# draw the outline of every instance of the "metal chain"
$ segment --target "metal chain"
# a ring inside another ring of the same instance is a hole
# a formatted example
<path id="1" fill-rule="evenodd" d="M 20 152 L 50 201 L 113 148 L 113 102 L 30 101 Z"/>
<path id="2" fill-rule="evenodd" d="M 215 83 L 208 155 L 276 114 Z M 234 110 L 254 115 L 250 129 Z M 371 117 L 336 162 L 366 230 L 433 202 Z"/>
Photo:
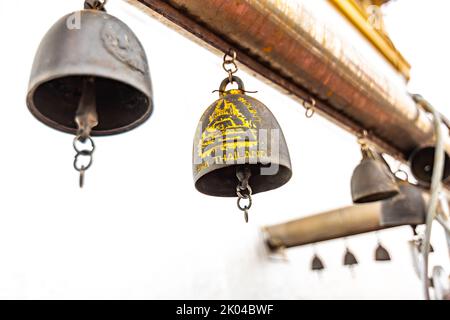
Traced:
<path id="1" fill-rule="evenodd" d="M 312 118 L 315 113 L 316 106 L 316 102 L 315 99 L 311 98 L 311 102 L 303 101 L 303 105 L 305 109 L 305 114 L 306 118 Z"/>
<path id="2" fill-rule="evenodd" d="M 248 211 L 252 206 L 252 189 L 249 184 L 249 180 L 251 175 L 250 169 L 246 166 L 245 169 L 241 169 L 241 168 L 237 170 L 236 175 L 239 181 L 239 183 L 236 188 L 236 192 L 238 197 L 237 202 L 238 209 L 244 212 L 244 217 L 247 224 L 249 219 L 248 216 Z M 242 204 L 243 200 L 248 200 L 247 204 Z"/>
<path id="3" fill-rule="evenodd" d="M 105 5 L 107 4 L 108 0 L 85 0 L 84 7 L 86 9 L 91 9 L 96 10 L 105 11 Z"/>
<path id="4" fill-rule="evenodd" d="M 224 70 L 228 73 L 228 78 L 230 83 L 233 83 L 233 75 L 238 71 L 238 67 L 236 63 L 236 59 L 237 55 L 236 51 L 232 49 L 230 49 L 224 56 L 222 65 Z"/>
<path id="5" fill-rule="evenodd" d="M 80 136 L 76 136 L 73 141 L 73 147 L 76 152 L 73 163 L 75 170 L 80 173 L 79 184 L 80 188 L 83 188 L 84 184 L 84 179 L 86 169 L 87 170 L 91 167 L 93 160 L 93 154 L 95 150 L 95 145 L 93 139 L 90 137 L 84 139 Z M 88 158 L 87 164 L 82 164 L 80 158 L 83 157 Z M 83 146 L 79 147 L 80 143 Z"/>

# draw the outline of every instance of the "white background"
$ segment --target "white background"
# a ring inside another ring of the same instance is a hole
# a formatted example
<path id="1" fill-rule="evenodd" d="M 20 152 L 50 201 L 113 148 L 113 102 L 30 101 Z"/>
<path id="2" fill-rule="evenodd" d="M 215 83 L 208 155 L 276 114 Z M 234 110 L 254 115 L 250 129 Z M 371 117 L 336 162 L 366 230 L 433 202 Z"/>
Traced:
<path id="1" fill-rule="evenodd" d="M 108 11 L 126 22 L 140 38 L 148 54 L 155 98 L 155 110 L 150 120 L 138 129 L 123 135 L 96 139 L 97 147 L 94 165 L 87 173 L 85 190 L 78 190 L 76 173 L 72 167 L 73 156 L 72 137 L 48 128 L 33 118 L 25 104 L 28 78 L 35 51 L 42 37 L 52 24 L 62 16 L 82 7 L 82 0 L 2 1 L 0 5 L 0 130 L 2 134 L 0 166 L 0 298 L 87 298 L 192 298 L 263 298 L 312 299 L 355 298 L 418 299 L 422 297 L 420 283 L 413 272 L 407 244 L 412 235 L 409 228 L 384 231 L 379 235 L 393 257 L 392 263 L 376 263 L 372 260 L 377 236 L 370 234 L 352 237 L 347 241 L 360 262 L 353 275 L 342 264 L 344 242 L 339 240 L 320 243 L 316 248 L 328 267 L 320 276 L 309 271 L 312 246 L 288 250 L 288 262 L 270 261 L 264 254 L 259 231 L 261 226 L 293 219 L 317 212 L 351 204 L 349 185 L 351 174 L 360 157 L 355 138 L 319 116 L 307 120 L 301 106 L 243 71 L 239 74 L 249 90 L 259 90 L 254 96 L 269 106 L 281 125 L 290 148 L 294 176 L 288 184 L 278 190 L 256 195 L 250 215 L 250 224 L 246 225 L 233 199 L 207 197 L 194 190 L 191 169 L 192 140 L 197 122 L 205 108 L 218 97 L 210 91 L 217 89 L 225 74 L 221 68 L 221 58 L 200 47 L 120 0 L 109 0 Z M 448 102 L 450 62 L 450 48 L 448 40 L 450 2 L 442 0 L 420 1 L 396 1 L 385 9 L 388 29 L 396 45 L 413 65 L 410 91 L 420 92 L 449 116 Z M 437 251 L 431 261 L 448 267 L 443 235 L 436 226 L 432 244 Z M 325 7 L 325 2 L 308 0 L 306 5 Z M 331 20 L 331 8 L 317 13 Z"/>

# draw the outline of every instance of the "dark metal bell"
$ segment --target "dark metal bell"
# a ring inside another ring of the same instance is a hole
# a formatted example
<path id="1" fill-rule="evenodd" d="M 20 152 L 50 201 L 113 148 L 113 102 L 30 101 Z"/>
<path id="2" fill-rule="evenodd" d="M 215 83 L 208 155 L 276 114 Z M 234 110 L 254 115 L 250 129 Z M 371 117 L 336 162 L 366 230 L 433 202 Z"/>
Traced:
<path id="1" fill-rule="evenodd" d="M 382 202 L 381 209 L 380 225 L 384 227 L 390 226 L 409 225 L 417 225 L 424 224 L 426 219 L 426 204 L 423 197 L 424 190 L 417 186 L 412 185 L 406 182 L 399 182 L 400 193 L 396 196 Z"/>
<path id="2" fill-rule="evenodd" d="M 147 59 L 143 48 L 137 37 L 128 26 L 118 19 L 100 10 L 83 10 L 65 16 L 55 23 L 43 39 L 36 54 L 31 74 L 27 99 L 28 108 L 36 118 L 53 128 L 61 131 L 76 134 L 75 114 L 82 96 L 83 84 L 88 77 L 94 83 L 98 117 L 98 124 L 92 131 L 92 135 L 109 135 L 128 131 L 144 122 L 150 115 L 153 108 L 151 83 Z M 74 22 L 79 19 L 78 27 Z"/>
<path id="3" fill-rule="evenodd" d="M 363 150 L 363 158 L 358 166 L 354 169 L 351 181 L 351 189 L 352 199 L 354 203 L 365 203 L 388 199 L 398 194 L 399 190 L 393 175 L 384 162 L 376 157 L 370 150 Z"/>
<path id="4" fill-rule="evenodd" d="M 311 265 L 311 270 L 318 271 L 323 270 L 325 268 L 323 263 L 321 259 L 319 258 L 317 254 L 315 254 L 312 260 Z"/>
<path id="5" fill-rule="evenodd" d="M 414 176 L 420 183 L 424 185 L 428 185 L 431 183 L 433 171 L 435 151 L 435 146 L 428 146 L 417 149 L 411 154 L 410 159 L 410 164 L 411 170 Z M 445 153 L 445 158 L 444 167 L 443 180 L 446 180 L 450 175 L 450 158 L 446 151 Z"/>
<path id="6" fill-rule="evenodd" d="M 390 261 L 391 259 L 390 255 L 386 248 L 381 245 L 381 243 L 379 243 L 375 251 L 375 260 L 378 261 Z"/>
<path id="7" fill-rule="evenodd" d="M 238 83 L 238 89 L 224 91 L 229 83 L 228 78 L 223 81 L 220 87 L 220 98 L 216 101 L 206 110 L 201 118 L 194 138 L 193 157 L 193 174 L 196 190 L 208 195 L 226 197 L 236 197 L 236 187 L 239 182 L 236 172 L 243 165 L 251 171 L 249 184 L 253 190 L 253 194 L 277 188 L 288 182 L 292 175 L 290 157 L 284 136 L 278 122 L 268 108 L 258 100 L 245 94 L 244 84 L 238 77 L 232 76 L 233 82 Z"/>
<path id="8" fill-rule="evenodd" d="M 352 266 L 358 264 L 358 262 L 354 254 L 347 248 L 344 257 L 344 266 Z"/>

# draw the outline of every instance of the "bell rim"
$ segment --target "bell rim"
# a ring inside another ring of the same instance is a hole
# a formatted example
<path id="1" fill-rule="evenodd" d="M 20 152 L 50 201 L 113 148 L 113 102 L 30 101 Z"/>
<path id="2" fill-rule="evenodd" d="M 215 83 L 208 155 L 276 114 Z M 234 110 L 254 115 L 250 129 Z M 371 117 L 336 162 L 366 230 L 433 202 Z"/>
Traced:
<path id="1" fill-rule="evenodd" d="M 435 153 L 435 146 L 431 145 L 424 145 L 419 147 L 412 151 L 409 157 L 409 161 L 412 175 L 413 175 L 420 185 L 427 187 L 431 185 L 432 176 L 418 174 L 418 170 L 417 165 L 413 165 L 418 161 L 417 159 L 421 153 L 427 152 L 431 150 Z M 445 155 L 444 156 L 444 171 L 443 175 L 442 182 L 445 183 L 450 181 L 450 165 L 449 167 L 450 159 L 450 155 L 444 150 Z"/>
<path id="2" fill-rule="evenodd" d="M 71 127 L 61 124 L 42 114 L 36 106 L 34 102 L 34 95 L 39 87 L 45 83 L 55 80 L 60 79 L 65 77 L 54 77 L 52 78 L 46 78 L 45 80 L 35 81 L 34 86 L 29 88 L 26 99 L 26 102 L 28 109 L 33 116 L 42 123 L 49 127 L 58 131 L 70 134 L 77 134 L 77 127 Z M 91 132 L 91 136 L 107 136 L 121 134 L 132 130 L 138 127 L 147 121 L 153 113 L 154 106 L 153 97 L 139 88 L 131 84 L 127 84 L 144 95 L 148 100 L 148 104 L 146 112 L 141 117 L 127 125 L 113 129 L 103 130 L 97 130 L 94 128 Z M 123 81 L 109 77 L 107 78 L 100 75 L 93 75 L 97 78 L 102 78 L 119 82 Z M 88 75 L 85 74 L 74 74 L 70 76 L 78 76 L 83 77 Z"/>
<path id="3" fill-rule="evenodd" d="M 226 193 L 220 192 L 213 192 L 214 188 L 210 186 L 209 187 L 201 188 L 199 186 L 201 183 L 202 179 L 212 172 L 204 172 L 203 174 L 194 177 L 194 185 L 196 190 L 201 193 L 205 195 L 215 197 L 232 198 L 237 197 L 236 191 L 236 187 L 231 188 Z M 285 179 L 281 183 L 273 185 L 259 184 L 258 187 L 252 186 L 253 194 L 265 192 L 277 189 L 285 185 L 292 179 L 293 173 L 290 165 L 279 164 L 279 172 L 280 172 L 281 167 L 286 174 L 284 175 Z M 223 165 L 222 167 L 215 170 L 217 175 L 217 171 L 221 169 L 226 169 L 235 166 Z M 261 168 L 262 166 L 259 164 L 251 164 L 249 165 Z M 254 179 L 255 175 L 250 178 L 250 186 L 252 183 L 252 178 Z M 239 182 L 236 177 L 236 186 Z M 269 177 L 277 176 L 279 173 L 278 173 Z M 263 175 L 259 175 L 259 177 L 263 177 Z"/>

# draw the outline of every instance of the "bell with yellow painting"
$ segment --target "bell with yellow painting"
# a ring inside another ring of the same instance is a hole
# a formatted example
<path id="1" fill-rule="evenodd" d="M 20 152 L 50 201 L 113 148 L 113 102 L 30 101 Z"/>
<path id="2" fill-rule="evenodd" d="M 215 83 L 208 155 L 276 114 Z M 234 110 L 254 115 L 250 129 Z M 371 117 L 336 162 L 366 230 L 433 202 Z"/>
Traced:
<path id="1" fill-rule="evenodd" d="M 281 129 L 277 121 L 269 109 L 262 103 L 256 99 L 246 94 L 245 88 L 241 79 L 229 73 L 229 76 L 222 82 L 219 89 L 219 99 L 209 106 L 200 119 L 194 139 L 193 152 L 193 174 L 196 190 L 207 195 L 222 197 L 237 197 L 239 209 L 244 212 L 246 222 L 248 222 L 248 211 L 252 204 L 252 195 L 280 187 L 289 181 L 292 175 L 291 163 L 287 145 Z M 233 83 L 237 83 L 237 89 L 226 89 Z"/>

